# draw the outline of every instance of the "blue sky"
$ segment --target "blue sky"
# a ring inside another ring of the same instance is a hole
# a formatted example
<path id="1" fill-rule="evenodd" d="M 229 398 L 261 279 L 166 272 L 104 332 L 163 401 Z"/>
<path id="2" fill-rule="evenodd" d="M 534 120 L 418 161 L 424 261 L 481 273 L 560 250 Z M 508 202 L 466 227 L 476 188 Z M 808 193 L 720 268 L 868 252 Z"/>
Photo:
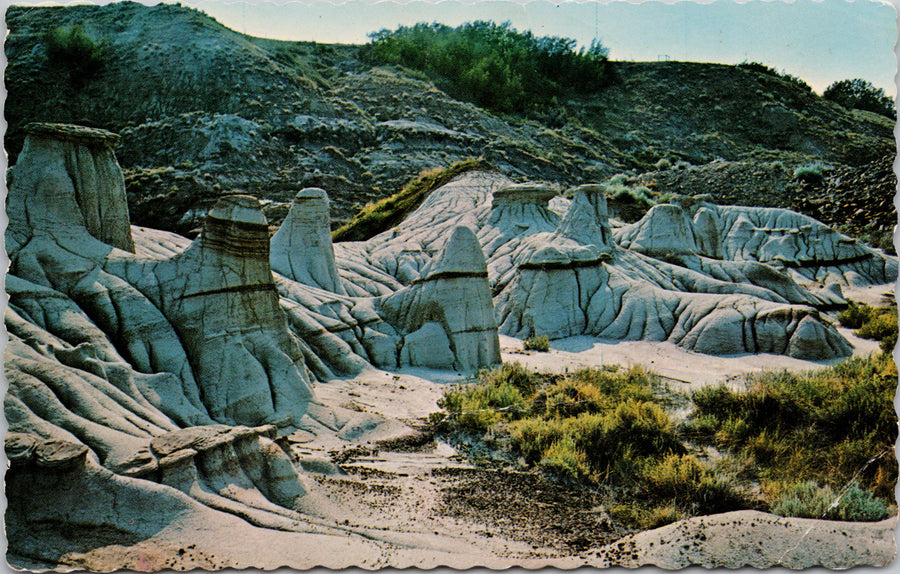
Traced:
<path id="1" fill-rule="evenodd" d="M 674 60 L 736 64 L 745 61 L 757 61 L 805 79 L 819 94 L 833 81 L 860 76 L 894 96 L 896 64 L 894 49 L 897 34 L 896 13 L 892 4 L 870 0 L 794 0 L 752 0 L 742 3 L 726 0 L 701 3 L 688 1 L 674 3 L 648 2 L 519 2 L 361 2 L 224 2 L 220 0 L 182 0 L 183 4 L 199 8 L 232 29 L 261 37 L 343 43 L 364 43 L 369 32 L 424 21 L 454 25 L 473 20 L 511 21 L 516 30 L 531 29 L 535 34 L 571 37 L 586 46 L 597 34 L 614 60 L 654 60 L 666 56 Z"/>

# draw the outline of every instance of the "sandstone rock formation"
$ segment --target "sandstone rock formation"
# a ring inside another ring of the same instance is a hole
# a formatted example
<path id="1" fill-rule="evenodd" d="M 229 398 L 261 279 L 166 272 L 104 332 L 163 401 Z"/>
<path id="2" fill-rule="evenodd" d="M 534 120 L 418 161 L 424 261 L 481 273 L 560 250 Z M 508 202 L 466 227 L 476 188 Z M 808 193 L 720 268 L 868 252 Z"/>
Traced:
<path id="1" fill-rule="evenodd" d="M 202 234 L 190 247 L 171 259 L 145 264 L 135 285 L 140 291 L 158 296 L 158 305 L 183 342 L 203 401 L 212 418 L 225 423 L 254 425 L 285 420 L 297 424 L 313 394 L 299 347 L 288 331 L 269 264 L 269 240 L 267 224 L 256 199 L 248 196 L 230 196 L 220 200 L 207 217 Z"/>
<path id="2" fill-rule="evenodd" d="M 495 321 L 486 265 L 480 246 L 473 232 L 468 227 L 455 227 L 444 247 L 422 271 L 422 276 L 411 286 L 381 300 L 380 310 L 388 322 L 396 327 L 404 337 L 399 363 L 439 368 L 450 366 L 455 369 L 471 372 L 481 367 L 500 363 L 499 340 Z"/>
<path id="3" fill-rule="evenodd" d="M 119 136 L 103 130 L 60 124 L 33 123 L 26 126 L 25 144 L 13 171 L 12 184 L 18 192 L 10 195 L 11 200 L 8 211 L 13 236 L 22 244 L 30 234 L 37 234 L 73 225 L 85 229 L 93 236 L 102 242 L 127 251 L 134 251 L 122 172 L 114 156 L 113 148 Z"/>
<path id="4" fill-rule="evenodd" d="M 337 272 L 331 238 L 328 194 L 320 188 L 308 188 L 299 192 L 293 201 L 289 214 L 271 240 L 271 265 L 273 270 L 297 282 L 316 287 L 344 296 L 345 292 Z"/>
<path id="5" fill-rule="evenodd" d="M 418 280 L 430 260 L 446 245 L 449 230 L 461 225 L 475 230 L 485 255 L 499 332 L 521 338 L 536 334 L 555 338 L 584 334 L 608 338 L 671 341 L 694 351 L 717 354 L 778 353 L 811 360 L 847 355 L 851 347 L 820 313 L 846 303 L 834 285 L 886 284 L 897 277 L 897 260 L 847 238 L 806 217 L 786 210 L 717 206 L 697 200 L 686 208 L 675 204 L 655 206 L 642 220 L 611 232 L 602 195 L 592 185 L 571 190 L 572 200 L 558 198 L 550 187 L 536 184 L 513 184 L 500 174 L 468 173 L 435 192 L 398 227 L 361 244 L 336 245 L 338 270 L 354 285 L 366 277 L 378 277 L 380 288 L 397 291 L 390 279 L 403 285 Z"/>

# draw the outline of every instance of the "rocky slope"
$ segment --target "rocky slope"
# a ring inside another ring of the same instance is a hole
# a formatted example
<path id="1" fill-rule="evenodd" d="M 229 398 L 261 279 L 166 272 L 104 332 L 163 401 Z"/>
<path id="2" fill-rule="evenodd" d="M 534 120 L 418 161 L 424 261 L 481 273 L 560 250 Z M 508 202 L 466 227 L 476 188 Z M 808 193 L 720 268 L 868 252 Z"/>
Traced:
<path id="1" fill-rule="evenodd" d="M 11 127 L 6 142 L 13 164 L 23 141 L 23 125 L 33 121 L 73 122 L 118 131 L 122 136 L 118 152 L 124 171 L 131 215 L 135 223 L 195 236 L 206 212 L 221 195 L 241 191 L 264 199 L 263 211 L 274 227 L 284 218 L 296 193 L 307 186 L 328 189 L 334 225 L 351 217 L 363 204 L 393 193 L 422 170 L 447 166 L 463 158 L 482 156 L 515 180 L 549 180 L 568 185 L 601 180 L 620 172 L 644 173 L 661 159 L 703 166 L 716 159 L 749 164 L 781 160 L 788 174 L 795 166 L 817 160 L 857 169 L 870 160 L 893 155 L 892 123 L 874 114 L 847 111 L 778 76 L 740 67 L 672 62 L 617 64 L 622 82 L 599 94 L 561 101 L 556 109 L 525 116 L 498 116 L 447 96 L 420 75 L 399 69 L 371 68 L 355 58 L 356 47 L 256 39 L 230 31 L 201 13 L 181 6 L 124 4 L 26 9 L 11 7 L 8 13 L 7 118 Z M 96 75 L 76 85 L 47 55 L 45 32 L 76 23 L 103 46 L 103 65 Z M 673 184 L 677 188 L 703 185 L 704 173 L 686 169 Z M 798 204 L 778 193 L 767 204 L 789 208 Z M 668 175 L 659 175 L 660 189 L 669 189 Z M 884 219 L 894 221 L 891 205 L 883 207 Z M 748 203 L 757 197 L 743 195 L 733 200 Z"/>

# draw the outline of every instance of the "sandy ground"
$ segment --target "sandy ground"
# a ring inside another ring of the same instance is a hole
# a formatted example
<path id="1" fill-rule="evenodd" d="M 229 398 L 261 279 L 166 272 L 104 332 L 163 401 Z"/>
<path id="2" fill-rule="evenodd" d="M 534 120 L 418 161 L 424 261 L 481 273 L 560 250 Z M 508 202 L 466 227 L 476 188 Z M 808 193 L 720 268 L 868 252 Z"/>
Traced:
<path id="1" fill-rule="evenodd" d="M 560 373 L 602 365 L 641 366 L 658 374 L 674 383 L 684 385 L 682 391 L 719 383 L 738 385 L 743 374 L 768 370 L 806 371 L 837 363 L 839 360 L 819 361 L 810 361 L 772 354 L 713 356 L 694 353 L 667 342 L 625 341 L 606 340 L 582 336 L 552 341 L 549 352 L 524 351 L 522 341 L 509 337 L 501 336 L 501 351 L 504 362 L 518 362 L 534 370 Z M 854 355 L 866 355 L 879 351 L 878 342 L 857 338 L 849 329 L 839 328 L 840 332 L 854 345 Z"/>

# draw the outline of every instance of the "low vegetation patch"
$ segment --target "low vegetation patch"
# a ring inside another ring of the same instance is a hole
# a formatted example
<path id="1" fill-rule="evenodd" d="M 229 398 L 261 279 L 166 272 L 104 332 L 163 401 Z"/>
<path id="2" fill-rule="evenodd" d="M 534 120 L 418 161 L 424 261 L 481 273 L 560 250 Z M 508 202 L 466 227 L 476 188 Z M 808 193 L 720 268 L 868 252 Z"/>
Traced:
<path id="1" fill-rule="evenodd" d="M 890 516 L 888 509 L 882 501 L 874 497 L 871 492 L 863 489 L 853 482 L 840 492 L 836 492 L 829 486 L 820 487 L 815 481 L 805 481 L 795 483 L 779 495 L 770 508 L 774 514 L 806 518 L 822 518 L 830 520 L 855 521 L 875 521 L 882 520 Z"/>
<path id="2" fill-rule="evenodd" d="M 608 199 L 613 206 L 616 217 L 627 223 L 633 223 L 643 217 L 650 208 L 658 203 L 652 196 L 652 192 L 647 187 L 635 184 L 623 174 L 617 174 L 603 184 Z"/>
<path id="3" fill-rule="evenodd" d="M 703 388 L 687 397 L 673 392 L 656 376 L 639 367 L 624 369 L 610 366 L 557 375 L 534 373 L 516 363 L 481 372 L 476 380 L 449 390 L 438 404 L 445 410 L 432 418 L 438 432 L 490 445 L 502 458 L 553 476 L 566 483 L 606 493 L 610 517 L 629 528 L 651 528 L 690 516 L 747 508 L 763 509 L 787 516 L 808 516 L 846 520 L 880 520 L 895 510 L 890 504 L 898 471 L 892 448 L 897 436 L 897 418 L 892 406 L 898 371 L 888 353 L 870 357 L 849 359 L 833 367 L 804 374 L 772 371 L 747 377 L 747 391 L 737 391 L 723 386 Z M 689 400 L 693 408 L 685 422 L 676 423 L 673 409 Z M 721 454 L 708 457 L 710 446 Z"/>
<path id="4" fill-rule="evenodd" d="M 718 474 L 691 454 L 679 438 L 670 410 L 676 403 L 658 377 L 638 367 L 586 369 L 564 376 L 532 373 L 517 363 L 482 372 L 475 382 L 447 392 L 439 405 L 447 412 L 435 418 L 443 429 L 473 433 L 490 433 L 515 457 L 531 468 L 539 469 L 564 481 L 593 488 L 621 489 L 633 495 L 627 502 L 613 505 L 615 517 L 629 526 L 644 527 L 663 524 L 691 514 L 716 512 L 743 507 L 747 503 L 731 479 Z"/>
<path id="5" fill-rule="evenodd" d="M 550 339 L 546 336 L 536 336 L 538 335 L 529 337 L 523 341 L 523 346 L 524 350 L 532 350 L 540 352 L 548 352 L 550 348 Z"/>
<path id="6" fill-rule="evenodd" d="M 807 164 L 797 167 L 794 172 L 794 178 L 809 185 L 820 185 L 824 180 L 825 172 L 828 168 L 821 163 L 817 162 L 815 163 Z"/>
<path id="7" fill-rule="evenodd" d="M 838 321 L 842 326 L 855 329 L 856 335 L 867 339 L 880 341 L 881 350 L 886 353 L 891 353 L 896 345 L 898 336 L 898 315 L 896 306 L 875 307 L 862 303 L 858 304 L 851 301 L 848 307 L 838 315 Z"/>
<path id="8" fill-rule="evenodd" d="M 881 353 L 876 356 L 849 359 L 833 367 L 803 374 L 769 372 L 748 377 L 748 389 L 740 393 L 725 387 L 709 387 L 693 393 L 694 410 L 686 427 L 695 440 L 713 445 L 743 464 L 749 477 L 760 482 L 763 489 L 778 503 L 803 489 L 796 484 L 812 481 L 824 488 L 841 489 L 853 481 L 876 496 L 892 501 L 898 466 L 892 449 L 897 437 L 897 417 L 892 405 L 897 383 L 897 368 L 889 354 Z"/>
<path id="9" fill-rule="evenodd" d="M 420 206 L 430 192 L 463 173 L 474 170 L 494 170 L 493 166 L 482 158 L 459 161 L 446 168 L 440 168 L 424 172 L 417 178 L 408 184 L 399 192 L 389 197 L 367 205 L 348 223 L 333 232 L 333 241 L 364 241 L 398 224 L 410 213 Z"/>

